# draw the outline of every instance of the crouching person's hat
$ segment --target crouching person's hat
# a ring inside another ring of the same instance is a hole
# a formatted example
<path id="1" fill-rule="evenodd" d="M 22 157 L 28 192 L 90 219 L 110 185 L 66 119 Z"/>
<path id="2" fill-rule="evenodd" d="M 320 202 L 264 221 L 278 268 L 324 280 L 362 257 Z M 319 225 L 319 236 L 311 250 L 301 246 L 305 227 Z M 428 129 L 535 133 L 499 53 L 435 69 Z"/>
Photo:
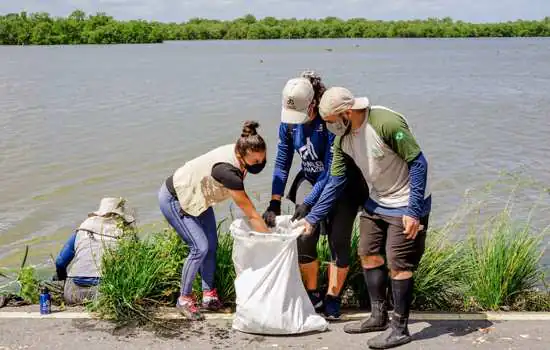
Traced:
<path id="1" fill-rule="evenodd" d="M 98 210 L 89 214 L 89 216 L 97 216 L 106 217 L 115 214 L 119 216 L 127 223 L 133 223 L 135 220 L 134 216 L 128 214 L 125 205 L 126 199 L 119 197 L 106 197 L 101 200 Z"/>

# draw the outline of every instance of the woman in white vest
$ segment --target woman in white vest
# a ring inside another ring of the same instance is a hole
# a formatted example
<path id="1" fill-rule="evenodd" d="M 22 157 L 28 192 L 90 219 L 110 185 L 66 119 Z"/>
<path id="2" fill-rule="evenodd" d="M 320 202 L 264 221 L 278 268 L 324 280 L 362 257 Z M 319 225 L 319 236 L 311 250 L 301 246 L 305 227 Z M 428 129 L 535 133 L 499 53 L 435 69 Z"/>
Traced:
<path id="1" fill-rule="evenodd" d="M 101 275 L 101 263 L 103 254 L 106 249 L 115 245 L 124 232 L 124 227 L 130 227 L 134 225 L 134 217 L 126 213 L 125 202 L 123 198 L 108 197 L 102 199 L 98 210 L 90 214 L 81 224 L 70 237 L 56 259 L 56 276 L 58 280 L 65 280 L 64 289 L 64 299 L 66 304 L 80 304 L 87 300 L 95 298 Z"/>
<path id="2" fill-rule="evenodd" d="M 259 232 L 269 232 L 268 228 L 246 193 L 243 182 L 248 173 L 259 174 L 266 165 L 266 143 L 256 130 L 259 123 L 247 121 L 244 125 L 241 136 L 235 143 L 222 146 L 187 162 L 165 181 L 159 192 L 159 202 L 161 211 L 169 223 L 189 247 L 190 251 L 182 270 L 181 292 L 176 306 L 184 316 L 191 320 L 202 320 L 203 316 L 196 304 L 192 291 L 192 285 L 197 273 L 201 275 L 203 292 L 202 307 L 211 310 L 218 310 L 221 306 L 214 284 L 214 276 L 216 267 L 217 233 L 216 220 L 212 206 L 231 197 L 248 218 L 253 229 Z"/>

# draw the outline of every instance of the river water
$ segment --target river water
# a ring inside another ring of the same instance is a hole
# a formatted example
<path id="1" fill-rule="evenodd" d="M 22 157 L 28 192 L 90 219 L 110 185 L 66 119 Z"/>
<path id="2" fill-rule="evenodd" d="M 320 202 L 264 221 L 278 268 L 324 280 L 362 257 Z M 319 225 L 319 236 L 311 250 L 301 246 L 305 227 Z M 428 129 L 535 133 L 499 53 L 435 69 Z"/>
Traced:
<path id="1" fill-rule="evenodd" d="M 319 70 L 328 85 L 344 85 L 356 94 L 368 96 L 374 104 L 384 105 L 405 114 L 430 162 L 433 181 L 434 205 L 432 225 L 440 225 L 455 213 L 466 190 L 481 187 L 497 179 L 501 172 L 521 170 L 521 176 L 531 176 L 543 186 L 550 184 L 550 175 L 547 157 L 550 150 L 550 39 L 384 39 L 380 40 L 338 40 L 171 42 L 155 45 L 0 47 L 0 266 L 13 267 L 20 262 L 24 246 L 30 245 L 31 262 L 47 264 L 50 253 L 55 256 L 72 229 L 94 210 L 103 196 L 124 196 L 136 210 L 141 224 L 149 224 L 163 221 L 157 205 L 157 190 L 164 179 L 185 161 L 212 148 L 236 140 L 243 120 L 257 119 L 269 145 L 268 166 L 262 174 L 247 178 L 247 186 L 263 211 L 269 195 L 280 110 L 280 94 L 286 80 L 309 68 Z M 539 224 L 548 218 L 549 196 L 538 197 L 532 190 L 517 197 L 520 209 L 541 201 Z M 507 201 L 509 192 L 490 197 L 498 204 Z M 220 219 L 227 211 L 227 205 L 218 209 Z"/>

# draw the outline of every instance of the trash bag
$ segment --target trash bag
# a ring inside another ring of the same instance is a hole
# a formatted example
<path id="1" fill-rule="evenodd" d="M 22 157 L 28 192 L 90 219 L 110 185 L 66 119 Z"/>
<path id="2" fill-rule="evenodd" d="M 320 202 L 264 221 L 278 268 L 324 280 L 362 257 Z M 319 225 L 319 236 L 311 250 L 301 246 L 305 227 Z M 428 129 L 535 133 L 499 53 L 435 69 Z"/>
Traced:
<path id="1" fill-rule="evenodd" d="M 234 239 L 233 253 L 232 257 L 237 275 L 235 282 L 236 300 L 236 313 L 233 323 L 233 328 L 242 332 L 255 334 L 278 335 L 295 334 L 327 330 L 328 325 L 327 321 L 316 313 L 310 301 L 302 281 L 298 263 L 297 238 L 302 232 L 301 228 L 292 229 L 290 220 L 291 216 L 279 216 L 276 220 L 276 226 L 271 233 L 260 233 L 252 231 L 244 219 L 236 219 L 229 228 Z"/>

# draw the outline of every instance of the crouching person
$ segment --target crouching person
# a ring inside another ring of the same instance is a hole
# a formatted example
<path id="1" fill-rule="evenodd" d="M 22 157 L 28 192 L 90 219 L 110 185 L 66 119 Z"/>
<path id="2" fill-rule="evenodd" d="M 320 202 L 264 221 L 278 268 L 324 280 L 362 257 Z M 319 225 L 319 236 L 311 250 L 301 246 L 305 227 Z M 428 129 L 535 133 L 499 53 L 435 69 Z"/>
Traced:
<path id="1" fill-rule="evenodd" d="M 126 213 L 125 202 L 123 198 L 108 197 L 102 199 L 98 210 L 90 214 L 73 233 L 66 242 L 56 259 L 56 272 L 58 280 L 64 280 L 64 300 L 66 304 L 71 305 L 81 304 L 86 301 L 94 299 L 97 295 L 98 285 L 101 278 L 101 263 L 103 255 L 106 249 L 113 248 L 124 232 L 124 227 L 134 227 L 134 217 Z"/>

